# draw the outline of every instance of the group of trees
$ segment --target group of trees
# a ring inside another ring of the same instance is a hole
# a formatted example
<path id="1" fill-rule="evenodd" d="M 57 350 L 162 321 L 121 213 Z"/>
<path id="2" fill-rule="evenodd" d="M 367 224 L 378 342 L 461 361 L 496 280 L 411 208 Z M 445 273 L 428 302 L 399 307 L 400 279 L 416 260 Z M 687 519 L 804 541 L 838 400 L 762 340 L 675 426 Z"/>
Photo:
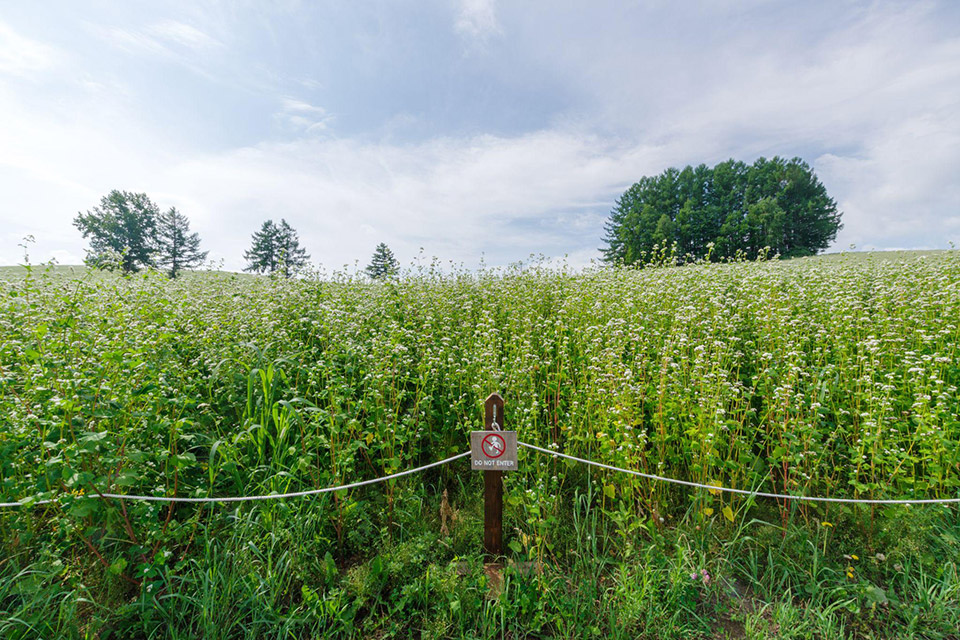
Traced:
<path id="1" fill-rule="evenodd" d="M 731 159 L 712 168 L 702 165 L 681 170 L 670 168 L 658 176 L 643 178 L 628 189 L 617 201 L 606 226 L 606 247 L 602 250 L 606 261 L 616 264 L 636 264 L 652 254 L 655 248 L 674 247 L 682 255 L 698 258 L 720 259 L 740 255 L 755 257 L 765 249 L 785 257 L 812 255 L 829 246 L 842 226 L 836 204 L 808 165 L 799 158 L 788 160 L 776 157 L 769 160 L 762 158 L 750 165 Z"/>
<path id="2" fill-rule="evenodd" d="M 84 263 L 96 268 L 110 269 L 119 267 L 126 273 L 132 273 L 144 268 L 162 268 L 174 279 L 184 270 L 199 267 L 205 260 L 208 252 L 199 250 L 200 240 L 198 233 L 190 233 L 189 220 L 174 207 L 163 213 L 146 194 L 114 190 L 102 198 L 99 206 L 76 216 L 73 223 L 91 243 Z M 300 244 L 298 233 L 282 218 L 279 225 L 268 219 L 252 237 L 251 247 L 243 255 L 248 264 L 243 270 L 257 273 L 278 274 L 290 278 L 307 265 L 310 256 Z M 379 243 L 365 272 L 374 280 L 390 277 L 398 273 L 399 265 L 387 244 Z"/>
<path id="3" fill-rule="evenodd" d="M 199 250 L 200 240 L 198 233 L 191 233 L 188 219 L 173 206 L 164 213 L 144 194 L 114 190 L 101 199 L 100 205 L 76 216 L 73 223 L 90 242 L 85 261 L 88 265 L 100 268 L 111 268 L 118 266 L 126 273 L 136 272 L 145 267 L 163 268 L 174 279 L 184 270 L 197 267 L 205 261 L 208 252 Z"/>
<path id="4" fill-rule="evenodd" d="M 776 157 L 756 160 L 751 166 L 733 159 L 709 168 L 703 164 L 678 170 L 671 167 L 658 176 L 644 177 L 628 189 L 616 202 L 605 228 L 604 260 L 612 264 L 637 264 L 668 248 L 693 259 L 720 259 L 739 256 L 754 257 L 767 251 L 786 257 L 810 256 L 828 247 L 842 227 L 838 208 L 810 167 L 798 157 L 791 160 Z M 189 220 L 174 207 L 164 213 L 144 194 L 113 190 L 102 198 L 99 206 L 78 215 L 73 222 L 90 241 L 86 264 L 103 268 L 118 266 L 126 273 L 146 267 L 163 268 L 173 277 L 204 262 L 208 252 L 199 250 L 200 235 L 190 232 Z M 251 247 L 244 254 L 247 264 L 244 271 L 292 276 L 305 267 L 310 257 L 300 244 L 298 234 L 283 218 L 278 225 L 268 219 L 252 237 Z M 373 279 L 393 277 L 400 267 L 388 246 L 380 242 L 365 272 Z"/>
<path id="5" fill-rule="evenodd" d="M 259 231 L 253 234 L 251 248 L 243 254 L 248 263 L 244 270 L 257 273 L 280 274 L 289 278 L 304 267 L 310 257 L 300 245 L 297 232 L 282 218 L 279 225 L 270 220 L 265 221 Z M 375 250 L 370 263 L 365 270 L 368 276 L 374 279 L 381 279 L 395 276 L 399 269 L 399 265 L 392 252 L 385 243 L 379 243 Z"/>

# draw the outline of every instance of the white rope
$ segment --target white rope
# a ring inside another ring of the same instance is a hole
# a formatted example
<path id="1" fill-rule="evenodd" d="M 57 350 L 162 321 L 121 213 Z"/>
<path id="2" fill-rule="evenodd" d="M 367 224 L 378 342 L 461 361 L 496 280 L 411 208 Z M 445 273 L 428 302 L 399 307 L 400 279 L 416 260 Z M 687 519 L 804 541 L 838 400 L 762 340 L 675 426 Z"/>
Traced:
<path id="1" fill-rule="evenodd" d="M 617 467 L 549 450 L 522 442 L 518 442 L 519 445 L 552 456 L 564 458 L 594 466 L 649 479 L 682 485 L 697 488 L 770 498 L 817 502 L 867 504 L 937 504 L 960 503 L 960 498 L 910 500 L 906 499 L 863 499 L 819 497 L 769 493 L 704 484 L 665 477 Z"/>
<path id="2" fill-rule="evenodd" d="M 148 496 L 106 493 L 90 494 L 86 497 L 124 499 L 158 502 L 213 503 L 264 500 L 300 497 L 344 490 L 378 483 L 412 474 L 434 467 L 439 466 L 470 455 L 468 451 L 442 460 L 409 470 L 369 480 L 339 486 L 280 494 L 271 494 L 248 496 L 239 496 L 216 498 L 200 498 Z M 0 503 L 0 507 L 10 507 L 25 506 L 19 502 L 10 502 Z M 57 502 L 57 498 L 34 502 L 31 506 Z"/>
<path id="3" fill-rule="evenodd" d="M 31 503 L 30 506 L 37 506 L 45 504 L 53 503 L 59 501 L 56 499 L 47 499 L 45 500 L 41 500 Z M 20 502 L 9 502 L 5 503 L 0 503 L 0 508 L 11 507 L 15 507 L 24 506 L 24 504 Z"/>
<path id="4" fill-rule="evenodd" d="M 518 445 L 555 457 L 559 457 L 610 470 L 653 480 L 713 491 L 720 491 L 745 495 L 778 499 L 814 502 L 863 504 L 899 504 L 903 505 L 924 504 L 943 504 L 960 503 L 960 498 L 928 499 L 863 499 L 804 496 L 763 492 L 686 481 L 613 466 L 546 449 L 519 441 Z M 280 494 L 272 494 L 249 496 L 237 496 L 217 498 L 195 498 L 151 496 L 105 493 L 93 495 L 87 497 L 139 500 L 143 501 L 200 503 L 236 502 L 300 497 L 344 490 L 374 484 L 419 472 L 434 467 L 439 466 L 470 455 L 469 451 L 430 464 L 398 473 L 369 480 L 333 487 Z M 0 503 L 0 508 L 24 506 L 24 503 L 16 502 Z M 26 504 L 37 506 L 59 501 L 55 498 Z"/>

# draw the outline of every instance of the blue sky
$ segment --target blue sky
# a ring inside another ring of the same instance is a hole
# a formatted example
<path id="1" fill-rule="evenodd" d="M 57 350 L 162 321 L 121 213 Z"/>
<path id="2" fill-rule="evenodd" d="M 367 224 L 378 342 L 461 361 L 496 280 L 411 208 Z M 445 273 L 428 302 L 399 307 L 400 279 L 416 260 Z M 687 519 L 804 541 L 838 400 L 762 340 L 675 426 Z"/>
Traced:
<path id="1" fill-rule="evenodd" d="M 790 2 L 716 0 L 709 2 L 497 2 L 492 0 L 357 2 L 88 2 L 4 3 L 0 12 L 0 265 L 20 262 L 22 237 L 35 236 L 31 259 L 80 263 L 85 243 L 70 221 L 113 188 L 147 192 L 163 209 L 175 205 L 190 218 L 213 259 L 238 270 L 250 236 L 265 218 L 288 219 L 315 260 L 329 269 L 366 262 L 377 242 L 387 242 L 406 264 L 419 253 L 464 264 L 506 264 L 538 253 L 583 265 L 599 255 L 604 222 L 616 197 L 635 180 L 673 166 L 777 155 L 807 159 L 844 211 L 845 226 L 833 248 L 945 248 L 960 237 L 960 4 L 952 2 Z"/>

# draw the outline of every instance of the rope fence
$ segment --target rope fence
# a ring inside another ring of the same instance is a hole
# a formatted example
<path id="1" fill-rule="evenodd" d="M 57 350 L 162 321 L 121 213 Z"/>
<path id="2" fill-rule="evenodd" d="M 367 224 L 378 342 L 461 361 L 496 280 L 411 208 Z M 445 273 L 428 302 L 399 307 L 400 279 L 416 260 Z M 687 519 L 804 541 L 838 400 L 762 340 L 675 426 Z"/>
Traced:
<path id="1" fill-rule="evenodd" d="M 773 499 L 828 503 L 905 505 L 941 504 L 960 504 L 960 498 L 918 499 L 871 499 L 839 498 L 773 493 L 692 482 L 623 468 L 562 453 L 523 442 L 517 441 L 518 445 L 536 452 L 557 458 L 561 458 L 612 471 L 658 481 L 700 489 Z M 398 473 L 339 486 L 278 494 L 198 498 L 105 493 L 87 494 L 93 498 L 139 500 L 151 502 L 208 503 L 223 503 L 268 500 L 302 497 L 345 490 L 378 483 L 421 472 L 430 468 L 440 466 L 471 455 L 470 450 L 448 458 Z M 10 502 L 0 503 L 0 508 L 36 506 L 58 502 L 58 497 L 32 502 Z"/>
<path id="2" fill-rule="evenodd" d="M 705 484 L 665 477 L 622 468 L 561 453 L 526 443 L 518 441 L 517 445 L 551 456 L 563 458 L 593 466 L 648 479 L 696 488 L 740 494 L 744 495 L 779 499 L 816 502 L 862 504 L 898 504 L 902 505 L 925 504 L 937 504 L 960 503 L 960 498 L 930 499 L 870 499 L 836 498 L 770 493 Z"/>
<path id="3" fill-rule="evenodd" d="M 245 496 L 194 498 L 182 497 L 148 496 L 125 494 L 104 493 L 90 494 L 86 497 L 97 498 L 127 499 L 152 502 L 209 503 L 221 503 L 279 499 L 309 496 L 313 495 L 350 489 L 363 486 L 375 484 L 420 472 L 430 468 L 440 466 L 470 455 L 468 451 L 445 459 L 401 472 L 369 480 L 331 487 L 279 494 L 270 494 Z M 55 502 L 59 500 L 55 498 L 26 504 L 34 506 Z M 26 506 L 20 502 L 0 503 L 0 507 L 13 507 Z"/>

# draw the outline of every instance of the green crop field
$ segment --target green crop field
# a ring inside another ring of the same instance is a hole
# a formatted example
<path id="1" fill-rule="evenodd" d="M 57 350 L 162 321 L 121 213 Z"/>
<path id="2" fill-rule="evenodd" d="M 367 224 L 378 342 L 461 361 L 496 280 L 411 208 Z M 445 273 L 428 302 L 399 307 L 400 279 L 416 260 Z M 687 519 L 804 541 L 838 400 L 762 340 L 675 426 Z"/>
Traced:
<path id="1" fill-rule="evenodd" d="M 681 487 L 560 460 L 520 448 L 520 470 L 505 476 L 504 532 L 511 562 L 501 589 L 490 589 L 482 555 L 482 477 L 463 460 L 382 484 L 304 498 L 246 503 L 184 505 L 98 498 L 97 492 L 187 497 L 236 496 L 321 488 L 395 473 L 468 450 L 468 432 L 482 427 L 484 397 L 498 391 L 506 400 L 506 423 L 525 442 L 637 471 L 725 487 L 810 496 L 865 498 L 960 498 L 960 251 L 841 255 L 796 260 L 576 272 L 534 267 L 468 273 L 424 267 L 379 285 L 346 275 L 290 280 L 195 272 L 173 281 L 154 273 L 125 278 L 72 269 L 19 268 L 0 275 L 0 502 L 22 501 L 24 506 L 0 509 L 0 637 L 7 638 L 571 638 L 956 637 L 960 628 L 960 521 L 956 505 L 884 506 L 789 502 Z"/>

